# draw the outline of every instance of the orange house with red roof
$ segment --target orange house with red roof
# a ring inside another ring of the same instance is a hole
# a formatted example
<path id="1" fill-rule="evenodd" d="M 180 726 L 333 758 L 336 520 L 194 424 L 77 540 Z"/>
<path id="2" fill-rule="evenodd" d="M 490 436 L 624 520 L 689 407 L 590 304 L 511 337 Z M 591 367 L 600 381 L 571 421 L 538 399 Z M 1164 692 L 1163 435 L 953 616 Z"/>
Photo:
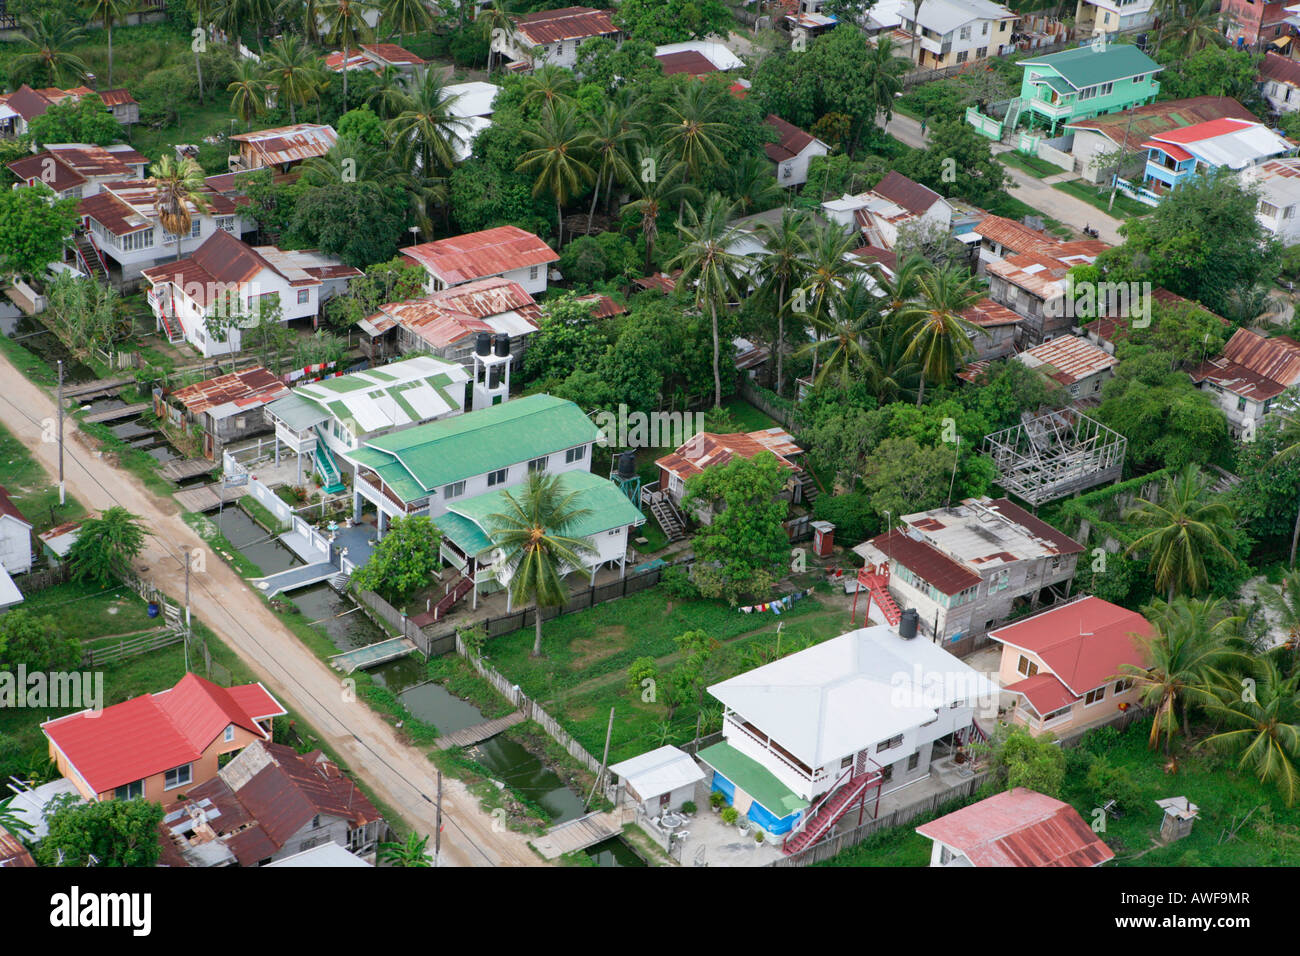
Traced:
<path id="1" fill-rule="evenodd" d="M 272 740 L 272 718 L 288 713 L 261 683 L 225 688 L 189 673 L 172 688 L 130 700 L 98 711 L 88 710 L 47 721 L 40 726 L 49 741 L 50 755 L 61 775 L 70 781 L 88 801 L 142 797 L 158 804 L 174 800 L 187 789 L 216 777 L 223 755 L 236 753 L 255 740 Z"/>
<path id="2" fill-rule="evenodd" d="M 1017 698 L 1010 718 L 1034 735 L 1050 731 L 1059 735 L 1112 720 L 1138 702 L 1139 690 L 1125 673 L 1125 665 L 1149 666 L 1140 640 L 1151 635 L 1153 626 L 1139 614 L 1093 596 L 1089 596 L 988 633 L 989 637 L 1003 645 L 999 677 L 1004 692 Z"/>

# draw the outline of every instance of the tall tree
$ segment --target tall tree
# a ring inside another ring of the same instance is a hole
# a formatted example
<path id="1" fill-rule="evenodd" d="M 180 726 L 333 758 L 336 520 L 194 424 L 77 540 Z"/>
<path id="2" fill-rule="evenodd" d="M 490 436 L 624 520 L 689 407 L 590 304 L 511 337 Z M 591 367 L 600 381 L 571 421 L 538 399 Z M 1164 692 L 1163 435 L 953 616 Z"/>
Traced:
<path id="1" fill-rule="evenodd" d="M 150 183 L 153 189 L 160 222 L 166 231 L 176 238 L 177 257 L 179 261 L 183 241 L 191 232 L 194 212 L 208 212 L 209 205 L 206 195 L 205 175 L 201 166 L 192 158 L 179 159 L 174 156 L 164 155 L 151 168 Z"/>
<path id="2" fill-rule="evenodd" d="M 186 0 L 186 7 L 195 21 L 195 26 L 203 40 L 203 43 L 192 43 L 200 106 L 204 103 L 205 91 L 202 69 L 201 55 L 205 50 L 208 33 L 208 27 L 212 24 L 214 11 L 219 0 Z"/>
<path id="3" fill-rule="evenodd" d="M 387 35 L 396 34 L 400 44 L 407 33 L 414 34 L 432 29 L 434 17 L 426 0 L 382 0 L 381 13 L 379 24 L 381 31 Z"/>
<path id="4" fill-rule="evenodd" d="M 273 42 L 262 59 L 265 79 L 275 89 L 277 99 L 289 106 L 291 122 L 296 123 L 296 108 L 305 105 L 318 97 L 326 81 L 325 73 L 320 60 L 297 36 L 287 35 Z"/>
<path id="5" fill-rule="evenodd" d="M 42 866 L 87 867 L 154 867 L 160 855 L 159 825 L 164 817 L 161 804 L 140 798 L 127 800 L 117 799 L 78 803 L 56 798 L 59 802 L 47 809 L 48 835 L 37 845 L 36 858 Z"/>
<path id="6" fill-rule="evenodd" d="M 86 38 L 84 29 L 68 20 L 59 9 L 49 9 L 33 17 L 25 17 L 20 21 L 22 30 L 19 41 L 22 52 L 13 57 L 10 64 L 10 77 L 30 77 L 34 85 L 55 85 L 66 87 L 73 85 L 72 81 L 82 79 L 87 71 L 84 60 L 69 51 L 70 47 Z"/>
<path id="7" fill-rule="evenodd" d="M 896 315 L 896 320 L 909 325 L 908 334 L 912 340 L 906 355 L 918 361 L 922 373 L 917 400 L 918 405 L 922 404 L 926 379 L 945 385 L 968 356 L 976 352 L 971 337 L 978 329 L 961 314 L 980 298 L 982 291 L 975 285 L 972 277 L 957 267 L 925 270 L 918 278 L 918 297 Z"/>
<path id="8" fill-rule="evenodd" d="M 228 85 L 227 90 L 232 93 L 231 110 L 244 121 L 246 130 L 250 129 L 252 121 L 264 112 L 267 90 L 267 85 L 261 68 L 254 60 L 242 59 L 236 66 L 235 79 Z"/>
<path id="9" fill-rule="evenodd" d="M 1300 795 L 1300 692 L 1300 668 L 1285 676 L 1273 659 L 1265 657 L 1256 662 L 1252 694 L 1243 693 L 1242 681 L 1229 679 L 1220 688 L 1215 698 L 1205 704 L 1211 714 L 1220 718 L 1229 728 L 1207 737 L 1205 744 L 1237 751 L 1240 755 L 1239 767 L 1253 771 L 1262 782 L 1272 783 L 1278 787 L 1287 806 L 1293 806 Z"/>
<path id="10" fill-rule="evenodd" d="M 645 272 L 648 276 L 653 270 L 652 262 L 654 246 L 658 236 L 659 217 L 677 205 L 701 201 L 701 192 L 687 181 L 688 170 L 684 164 L 671 158 L 661 146 L 638 146 L 631 175 L 624 183 L 635 198 L 623 208 L 636 214 L 645 246 Z"/>
<path id="11" fill-rule="evenodd" d="M 559 241 L 563 239 L 563 205 L 595 180 L 595 173 L 590 164 L 592 139 L 574 105 L 564 100 L 556 100 L 543 107 L 538 128 L 524 131 L 524 140 L 531 148 L 519 158 L 517 171 L 534 173 L 536 177 L 532 193 L 535 197 L 547 192 L 554 198 Z"/>
<path id="12" fill-rule="evenodd" d="M 458 146 L 469 142 L 469 122 L 455 113 L 454 106 L 460 95 L 448 91 L 441 81 L 441 72 L 430 68 L 399 100 L 400 110 L 388 125 L 389 138 L 406 156 L 411 167 L 417 167 L 423 176 L 434 176 L 455 166 Z"/>
<path id="13" fill-rule="evenodd" d="M 134 11 L 135 5 L 131 0 L 83 0 L 82 7 L 91 22 L 98 20 L 103 24 L 107 36 L 108 86 L 112 88 L 114 63 L 113 52 L 113 29 L 115 24 L 125 21 L 130 13 Z"/>
<path id="14" fill-rule="evenodd" d="M 791 317 L 789 291 L 799 286 L 803 281 L 809 266 L 808 258 L 809 252 L 808 238 L 812 225 L 812 215 L 806 211 L 786 206 L 777 222 L 762 222 L 756 228 L 756 234 L 764 249 L 759 261 L 760 293 L 765 295 L 777 317 L 777 334 L 773 349 L 776 360 L 776 391 L 783 396 L 785 381 L 784 364 L 786 321 Z"/>
<path id="15" fill-rule="evenodd" d="M 629 161 L 630 152 L 641 139 L 637 129 L 626 120 L 625 111 L 613 102 L 607 101 L 602 111 L 590 118 L 590 148 L 596 181 L 588 216 L 587 233 L 591 232 L 593 219 L 602 184 L 607 184 L 612 191 L 614 181 L 625 181 L 634 174 Z"/>
<path id="16" fill-rule="evenodd" d="M 371 0 L 320 0 L 320 12 L 326 23 L 325 37 L 329 42 L 341 45 L 344 56 L 343 85 L 343 111 L 347 110 L 348 94 L 348 77 L 349 71 L 346 67 L 351 51 L 373 37 L 373 31 L 365 19 L 365 15 L 374 11 L 377 5 Z"/>
<path id="17" fill-rule="evenodd" d="M 68 560 L 73 576 L 80 580 L 89 580 L 105 586 L 119 579 L 121 574 L 129 570 L 132 562 L 143 550 L 147 533 L 139 517 L 120 506 L 113 506 L 102 513 L 101 517 L 86 519 L 80 527 L 77 540 L 68 552 Z"/>
<path id="18" fill-rule="evenodd" d="M 570 571 L 583 567 L 583 556 L 595 552 L 587 539 L 570 536 L 569 530 L 589 515 L 590 510 L 579 505 L 576 492 L 565 493 L 558 475 L 532 471 L 521 490 L 503 492 L 505 511 L 487 516 L 491 538 L 501 553 L 500 566 L 510 571 L 509 587 L 513 601 L 522 605 L 530 601 L 536 605 L 533 657 L 542 655 L 542 609 L 563 606 L 569 593 L 563 577 Z"/>
<path id="19" fill-rule="evenodd" d="M 697 82 L 680 86 L 674 97 L 666 106 L 667 116 L 660 126 L 661 141 L 686 167 L 692 180 L 698 183 L 705 168 L 722 162 L 722 149 L 731 146 L 731 132 L 729 124 L 721 119 L 719 97 L 728 95 L 715 85 Z"/>

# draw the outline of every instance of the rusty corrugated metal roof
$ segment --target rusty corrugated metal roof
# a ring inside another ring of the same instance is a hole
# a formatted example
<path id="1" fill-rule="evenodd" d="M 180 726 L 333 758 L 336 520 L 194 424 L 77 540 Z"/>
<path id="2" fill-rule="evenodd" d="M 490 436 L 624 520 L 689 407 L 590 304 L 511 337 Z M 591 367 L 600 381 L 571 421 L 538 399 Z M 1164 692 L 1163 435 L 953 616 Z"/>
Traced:
<path id="1" fill-rule="evenodd" d="M 1243 328 L 1236 331 L 1219 357 L 1203 363 L 1189 373 L 1195 382 L 1209 381 L 1235 394 L 1261 401 L 1274 397 L 1300 382 L 1300 344 L 1287 336 L 1266 337 L 1253 330 Z"/>
<path id="2" fill-rule="evenodd" d="M 558 260 L 560 256 L 536 235 L 518 227 L 508 225 L 403 248 L 401 253 L 419 263 L 448 285 L 455 285 L 528 267 L 545 265 Z"/>
<path id="3" fill-rule="evenodd" d="M 495 327 L 486 321 L 498 316 L 516 315 L 532 330 L 536 329 L 540 310 L 532 296 L 517 283 L 500 276 L 453 287 L 432 295 L 381 306 L 381 314 L 368 320 L 377 334 L 398 323 L 436 348 L 444 348 L 476 332 L 493 332 Z"/>
<path id="4" fill-rule="evenodd" d="M 271 166 L 304 160 L 325 155 L 337 142 L 337 132 L 329 125 L 304 123 L 230 136 L 231 141 L 247 145 L 257 157 L 262 166 Z"/>
<path id="5" fill-rule="evenodd" d="M 264 405 L 286 394 L 289 390 L 280 379 L 264 367 L 258 366 L 243 371 L 224 375 L 176 390 L 172 396 L 194 414 L 211 411 L 221 406 L 231 404 L 243 409 Z"/>
<path id="6" fill-rule="evenodd" d="M 915 831 L 965 855 L 975 866 L 1032 867 L 1057 866 L 1097 866 L 1114 858 L 1114 853 L 1091 829 L 1075 809 L 1063 801 L 1018 786 L 917 827 Z"/>
<path id="7" fill-rule="evenodd" d="M 817 141 L 814 136 L 773 114 L 769 114 L 763 122 L 777 133 L 779 138 L 777 142 L 764 144 L 764 149 L 769 159 L 778 163 L 795 157 L 810 145 Z"/>
<path id="8" fill-rule="evenodd" d="M 1069 385 L 1114 367 L 1119 361 L 1116 357 L 1083 338 L 1072 335 L 1060 335 L 1018 354 L 1016 358 L 1023 363 L 1047 375 L 1061 384 Z"/>
<path id="9" fill-rule="evenodd" d="M 620 32 L 612 21 L 611 11 L 576 6 L 550 10 L 539 11 L 525 16 L 511 18 L 517 31 L 528 39 L 532 45 L 545 45 L 558 41 L 616 34 Z"/>
<path id="10" fill-rule="evenodd" d="M 700 432 L 672 453 L 655 461 L 658 466 L 686 480 L 712 466 L 724 465 L 736 457 L 750 459 L 764 452 L 772 452 L 783 467 L 799 471 L 799 466 L 788 459 L 803 452 L 789 433 L 778 427 L 746 433 L 719 434 Z"/>
<path id="11" fill-rule="evenodd" d="M 981 577 L 945 555 L 926 541 L 913 538 L 907 532 L 906 528 L 895 528 L 870 540 L 870 544 L 887 557 L 899 563 L 944 594 L 957 594 L 980 583 Z"/>

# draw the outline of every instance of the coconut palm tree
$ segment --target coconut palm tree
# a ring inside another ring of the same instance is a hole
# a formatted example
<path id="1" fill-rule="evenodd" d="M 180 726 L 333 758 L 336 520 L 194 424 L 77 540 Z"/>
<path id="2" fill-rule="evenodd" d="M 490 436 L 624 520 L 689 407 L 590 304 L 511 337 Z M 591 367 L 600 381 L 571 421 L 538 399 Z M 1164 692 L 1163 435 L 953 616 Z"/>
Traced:
<path id="1" fill-rule="evenodd" d="M 403 173 L 388 149 L 374 147 L 348 137 L 340 137 L 331 149 L 324 156 L 312 157 L 303 163 L 301 178 L 304 183 L 316 187 L 348 181 L 390 184 Z"/>
<path id="2" fill-rule="evenodd" d="M 1119 676 L 1131 679 L 1138 690 L 1141 704 L 1155 710 L 1148 743 L 1154 749 L 1163 736 L 1166 755 L 1181 720 L 1184 737 L 1190 737 L 1189 706 L 1195 703 L 1205 704 L 1215 699 L 1212 688 L 1225 682 L 1224 669 L 1231 665 L 1245 663 L 1249 658 L 1233 646 L 1240 620 L 1225 613 L 1219 599 L 1194 599 L 1180 597 L 1168 603 L 1157 600 L 1143 611 L 1153 628 L 1147 637 L 1133 637 L 1145 660 L 1145 666 L 1124 664 Z"/>
<path id="3" fill-rule="evenodd" d="M 380 843 L 378 847 L 378 856 L 381 861 L 386 862 L 395 867 L 430 867 L 431 863 L 428 853 L 427 846 L 429 839 L 428 835 L 421 836 L 415 832 L 411 832 L 405 843 L 391 842 Z"/>
<path id="4" fill-rule="evenodd" d="M 1170 602 L 1177 593 L 1197 593 L 1208 588 L 1207 557 L 1218 556 L 1234 566 L 1238 559 L 1223 543 L 1232 536 L 1233 510 L 1222 501 L 1209 499 L 1206 493 L 1210 483 L 1195 465 L 1187 465 L 1177 476 L 1167 479 L 1157 501 L 1141 500 L 1125 517 L 1126 523 L 1146 531 L 1126 549 L 1126 555 L 1145 553 L 1150 555 L 1149 568 L 1155 575 L 1155 586 L 1166 592 Z"/>
<path id="5" fill-rule="evenodd" d="M 628 122 L 619 107 L 611 102 L 606 102 L 602 111 L 590 118 L 589 123 L 591 137 L 589 146 L 596 178 L 587 225 L 587 233 L 591 234 L 594 215 L 602 184 L 608 184 L 608 188 L 612 190 L 614 182 L 628 179 L 633 173 L 628 156 L 641 137 L 636 128 Z"/>
<path id="6" fill-rule="evenodd" d="M 562 607 L 568 597 L 563 575 L 583 566 L 583 557 L 596 552 L 587 540 L 569 533 L 592 513 L 578 504 L 577 492 L 565 492 L 558 475 L 532 471 L 522 489 L 503 492 L 505 511 L 487 516 L 491 537 L 499 552 L 498 566 L 509 570 L 509 591 L 513 603 L 525 604 L 530 601 L 535 604 L 535 641 L 531 656 L 538 657 L 542 652 L 542 612 L 544 608 Z"/>
<path id="7" fill-rule="evenodd" d="M 364 15 L 375 10 L 377 5 L 371 0 L 320 0 L 320 12 L 325 22 L 325 40 L 342 46 L 345 68 L 343 72 L 343 112 L 347 110 L 349 70 L 345 67 L 352 51 L 362 43 L 373 38 L 373 32 Z"/>
<path id="8" fill-rule="evenodd" d="M 876 118 L 882 115 L 887 123 L 891 120 L 895 99 L 903 90 L 903 76 L 912 68 L 910 63 L 900 56 L 892 37 L 883 34 L 876 38 L 875 44 L 867 46 L 867 55 L 865 92 L 872 107 L 872 115 L 855 124 L 851 152 L 855 152 L 862 132 L 861 127 L 868 122 L 874 123 Z"/>
<path id="9" fill-rule="evenodd" d="M 845 289 L 860 276 L 863 270 L 860 261 L 849 254 L 858 241 L 856 235 L 846 233 L 834 223 L 828 223 L 811 230 L 808 246 L 807 266 L 803 284 L 792 291 L 790 306 L 794 314 L 806 316 L 806 323 L 813 329 L 815 340 L 820 337 L 822 330 L 833 326 L 835 309 Z M 814 359 L 813 374 L 815 379 L 820 350 L 812 349 Z"/>
<path id="10" fill-rule="evenodd" d="M 237 48 L 242 41 L 243 31 L 251 26 L 256 34 L 259 51 L 262 47 L 263 28 L 275 20 L 275 7 L 274 0 L 217 0 L 218 5 L 215 11 L 215 23 L 227 36 L 232 47 Z"/>
<path id="11" fill-rule="evenodd" d="M 688 83 L 678 88 L 676 96 L 667 106 L 668 117 L 660 124 L 661 141 L 686 167 L 692 180 L 698 182 L 705 166 L 722 163 L 722 149 L 731 146 L 729 125 L 716 119 L 719 106 L 719 96 L 724 95 L 716 86 L 703 83 Z"/>
<path id="12" fill-rule="evenodd" d="M 274 10 L 276 18 L 286 23 L 298 22 L 303 37 L 314 47 L 320 45 L 321 40 L 319 26 L 320 19 L 319 0 L 281 0 Z"/>
<path id="13" fill-rule="evenodd" d="M 399 100 L 400 111 L 387 125 L 388 136 L 397 147 L 423 175 L 434 176 L 441 170 L 450 170 L 457 161 L 457 144 L 467 145 L 469 141 L 469 121 L 455 114 L 452 109 L 459 95 L 448 92 L 442 82 L 442 72 L 430 69 L 411 85 Z"/>
<path id="14" fill-rule="evenodd" d="M 24 17 L 21 21 L 22 32 L 18 42 L 24 51 L 13 57 L 10 66 L 10 77 L 30 77 L 35 84 L 49 83 L 66 87 L 85 76 L 87 70 L 84 61 L 67 50 L 71 45 L 86 38 L 84 28 L 69 21 L 58 10 L 47 10 L 34 17 Z"/>
<path id="15" fill-rule="evenodd" d="M 577 81 L 571 71 L 553 64 L 547 64 L 523 79 L 520 87 L 522 92 L 521 104 L 526 110 L 539 109 L 555 105 L 560 101 L 570 101 L 577 86 Z"/>
<path id="16" fill-rule="evenodd" d="M 669 266 L 682 269 L 679 282 L 694 289 L 695 303 L 698 308 L 707 309 L 711 319 L 712 337 L 712 364 L 715 387 L 715 408 L 721 408 L 720 345 L 718 311 L 736 297 L 739 276 L 745 265 L 743 257 L 731 251 L 740 235 L 730 222 L 734 215 L 734 206 L 718 193 L 712 193 L 699 213 L 694 206 L 686 206 L 686 217 L 676 223 L 682 247 Z"/>
<path id="17" fill-rule="evenodd" d="M 132 561 L 142 553 L 148 532 L 137 515 L 120 506 L 113 506 L 104 511 L 99 518 L 88 519 L 81 524 L 77 540 L 68 552 L 68 563 L 75 579 L 95 581 L 103 586 L 118 580 L 123 573 L 130 569 Z"/>
<path id="18" fill-rule="evenodd" d="M 406 34 L 415 33 L 432 29 L 434 22 L 434 16 L 425 0 L 382 0 L 381 13 L 379 24 L 381 32 L 389 37 L 396 33 L 399 44 L 403 41 Z"/>
<path id="19" fill-rule="evenodd" d="M 942 383 L 947 382 L 968 356 L 976 352 L 971 338 L 979 329 L 962 316 L 962 312 L 971 307 L 983 294 L 969 274 L 953 265 L 943 269 L 931 268 L 922 271 L 917 278 L 917 297 L 893 314 L 894 319 L 904 325 L 910 340 L 906 357 L 917 359 L 922 373 L 917 398 L 918 407 L 923 403 L 926 379 Z"/>
<path id="20" fill-rule="evenodd" d="M 231 110 L 244 121 L 246 130 L 251 128 L 251 122 L 265 111 L 266 105 L 267 85 L 261 68 L 254 60 L 240 60 L 236 66 L 235 79 L 228 85 L 227 90 L 232 93 Z"/>
<path id="21" fill-rule="evenodd" d="M 906 400 L 918 392 L 921 376 L 920 366 L 914 358 L 908 356 L 909 338 L 897 322 L 886 316 L 884 321 L 870 331 L 865 349 L 867 362 L 862 375 L 865 386 L 881 406 L 897 401 Z"/>
<path id="22" fill-rule="evenodd" d="M 13 809 L 12 803 L 16 798 L 16 794 L 0 802 L 0 827 L 17 837 L 29 839 L 35 834 L 24 818 Z"/>
<path id="23" fill-rule="evenodd" d="M 809 244 L 808 238 L 812 228 L 812 215 L 807 211 L 786 206 L 779 221 L 758 223 L 754 233 L 765 249 L 758 262 L 758 272 L 761 277 L 760 292 L 771 302 L 777 318 L 777 334 L 773 349 L 776 359 L 776 390 L 779 395 L 784 393 L 785 322 L 790 315 L 788 291 L 797 287 L 804 281 L 808 267 Z M 770 170 L 765 170 L 771 180 Z"/>
<path id="24" fill-rule="evenodd" d="M 125 21 L 130 13 L 134 11 L 136 4 L 129 0 L 83 0 L 82 7 L 91 23 L 97 20 L 102 22 L 106 31 L 107 45 L 108 85 L 112 88 L 114 63 L 113 52 L 113 28 L 115 24 Z"/>
<path id="25" fill-rule="evenodd" d="M 672 159 L 661 146 L 638 146 L 635 157 L 633 173 L 624 183 L 636 198 L 622 207 L 639 215 L 640 228 L 645 244 L 645 272 L 648 276 L 653 270 L 652 260 L 654 245 L 658 235 L 658 221 L 660 216 L 674 205 L 701 201 L 700 191 L 686 181 L 687 173 L 685 165 Z"/>
<path id="26" fill-rule="evenodd" d="M 205 195 L 204 170 L 193 158 L 178 159 L 171 155 L 164 155 L 151 168 L 149 181 L 153 189 L 160 222 L 166 231 L 176 237 L 177 257 L 179 261 L 183 239 L 191 233 L 193 212 L 205 212 L 210 208 Z"/>
<path id="27" fill-rule="evenodd" d="M 295 35 L 287 35 L 273 42 L 262 58 L 263 74 L 268 84 L 274 88 L 278 99 L 289 105 L 292 123 L 296 123 L 296 108 L 305 105 L 318 97 L 325 81 L 325 72 L 318 57 Z"/>
<path id="28" fill-rule="evenodd" d="M 400 113 L 409 97 L 405 75 L 398 67 L 390 64 L 386 66 L 377 75 L 378 82 L 367 96 L 364 102 L 382 119 L 388 120 Z"/>
<path id="29" fill-rule="evenodd" d="M 207 34 L 207 26 L 212 23 L 214 9 L 219 0 L 187 0 L 187 8 L 194 19 L 196 27 L 206 42 Z M 205 89 L 200 55 L 204 48 L 202 44 L 192 44 L 193 49 L 200 105 L 204 104 L 205 94 Z"/>
<path id="30" fill-rule="evenodd" d="M 800 350 L 800 354 L 816 354 L 821 360 L 820 369 L 815 378 L 816 386 L 832 381 L 844 387 L 860 378 L 871 361 L 869 345 L 872 331 L 880 325 L 882 317 L 881 301 L 868 284 L 860 279 L 851 282 L 836 296 L 829 313 L 816 321 L 817 338 Z"/>
<path id="31" fill-rule="evenodd" d="M 568 100 L 558 99 L 546 104 L 542 110 L 540 121 L 535 129 L 525 129 L 524 138 L 531 148 L 522 155 L 516 167 L 518 171 L 535 172 L 536 178 L 532 192 L 535 197 L 548 192 L 554 198 L 557 218 L 557 243 L 563 240 L 563 205 L 595 180 L 595 173 L 590 164 L 592 137 L 585 127 L 576 107 Z"/>
<path id="32" fill-rule="evenodd" d="M 1212 735 L 1204 741 L 1206 745 L 1240 752 L 1239 768 L 1252 770 L 1260 780 L 1278 786 L 1287 807 L 1292 806 L 1300 794 L 1300 769 L 1296 766 L 1300 757 L 1300 669 L 1285 677 L 1271 657 L 1257 660 L 1250 693 L 1244 693 L 1241 681 L 1228 680 L 1218 688 L 1217 697 L 1205 703 L 1207 710 L 1231 728 Z"/>
<path id="33" fill-rule="evenodd" d="M 886 270 L 878 263 L 873 263 L 870 270 L 886 302 L 886 312 L 892 315 L 897 315 L 921 293 L 920 279 L 931 266 L 920 254 L 914 254 L 899 262 L 892 272 Z"/>
<path id="34" fill-rule="evenodd" d="M 1191 0 L 1179 6 L 1179 11 L 1173 19 L 1168 49 L 1180 58 L 1188 56 L 1206 47 L 1228 45 L 1224 30 L 1224 16 L 1219 10 L 1219 0 Z"/>
<path id="35" fill-rule="evenodd" d="M 771 209 L 782 204 L 786 196 L 786 191 L 773 176 L 771 163 L 760 155 L 749 155 L 729 167 L 723 180 L 723 191 L 735 201 L 737 214 L 743 216 Z"/>

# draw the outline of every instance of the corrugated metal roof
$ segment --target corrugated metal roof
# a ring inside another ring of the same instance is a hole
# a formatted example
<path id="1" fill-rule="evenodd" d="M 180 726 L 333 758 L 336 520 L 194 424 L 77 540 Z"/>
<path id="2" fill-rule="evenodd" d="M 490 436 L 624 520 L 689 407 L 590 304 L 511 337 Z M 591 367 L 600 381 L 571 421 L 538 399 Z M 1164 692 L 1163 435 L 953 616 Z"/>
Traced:
<path id="1" fill-rule="evenodd" d="M 611 11 L 577 6 L 531 13 L 525 16 L 511 18 L 517 32 L 521 34 L 533 45 L 547 45 L 558 41 L 616 34 L 620 32 L 613 22 Z"/>
<path id="2" fill-rule="evenodd" d="M 938 193 L 916 182 L 892 169 L 871 191 L 888 199 L 917 215 L 921 215 L 942 198 Z"/>
<path id="3" fill-rule="evenodd" d="M 1229 117 L 1250 120 L 1255 117 L 1233 98 L 1221 96 L 1200 96 L 1190 98 L 1152 103 L 1137 108 L 1068 123 L 1066 129 L 1094 130 L 1106 136 L 1118 145 L 1127 139 L 1130 144 L 1169 130 L 1221 117 Z"/>
<path id="4" fill-rule="evenodd" d="M 957 594 L 980 583 L 981 577 L 947 556 L 925 541 L 915 539 L 908 534 L 905 528 L 895 528 L 870 540 L 870 544 L 887 557 L 899 563 L 944 594 Z"/>
<path id="5" fill-rule="evenodd" d="M 540 310 L 533 298 L 517 283 L 500 276 L 453 287 L 429 296 L 381 305 L 381 313 L 366 320 L 376 335 L 398 323 L 436 349 L 446 348 L 478 332 L 501 332 L 513 337 L 536 331 Z"/>
<path id="6" fill-rule="evenodd" d="M 769 114 L 763 122 L 777 133 L 779 138 L 777 142 L 764 144 L 764 149 L 769 159 L 778 163 L 793 158 L 818 141 L 815 137 L 773 114 Z"/>
<path id="7" fill-rule="evenodd" d="M 659 63 L 665 75 L 687 74 L 697 76 L 718 72 L 718 68 L 706 57 L 701 53 L 692 49 L 673 53 L 656 55 L 656 59 Z"/>
<path id="8" fill-rule="evenodd" d="M 1287 336 L 1266 337 L 1253 330 L 1242 328 L 1235 331 L 1219 357 L 1203 363 L 1189 373 L 1195 382 L 1210 381 L 1236 394 L 1262 401 L 1280 394 L 1288 388 L 1300 383 L 1300 344 Z"/>
<path id="9" fill-rule="evenodd" d="M 288 392 L 288 388 L 283 382 L 264 367 L 258 366 L 243 371 L 224 375 L 179 389 L 171 393 L 173 398 L 195 414 L 212 411 L 226 405 L 236 406 L 240 410 L 259 407 L 275 400 Z"/>
<path id="10" fill-rule="evenodd" d="M 262 167 L 300 161 L 325 155 L 337 142 L 337 132 L 330 125 L 305 123 L 234 135 L 230 137 L 230 141 L 248 145 Z"/>
<path id="11" fill-rule="evenodd" d="M 519 269 L 544 265 L 558 260 L 560 256 L 536 235 L 514 226 L 507 225 L 400 249 L 401 253 L 416 261 L 448 285 L 455 285 Z"/>
<path id="12" fill-rule="evenodd" d="M 7 515 L 25 523 L 30 526 L 31 524 L 13 502 L 5 488 L 0 485 L 0 515 Z"/>
<path id="13" fill-rule="evenodd" d="M 1083 338 L 1072 335 L 1061 335 L 1016 355 L 1018 361 L 1047 375 L 1061 384 L 1069 385 L 1113 367 L 1120 362 L 1116 357 Z"/>
<path id="14" fill-rule="evenodd" d="M 725 465 L 736 457 L 751 459 L 764 452 L 773 452 L 782 468 L 799 471 L 800 467 L 788 459 L 804 451 L 794 442 L 793 436 L 779 427 L 774 428 L 746 433 L 719 434 L 704 432 L 698 433 L 672 453 L 657 460 L 656 465 L 685 480 L 701 473 L 709 467 Z"/>

